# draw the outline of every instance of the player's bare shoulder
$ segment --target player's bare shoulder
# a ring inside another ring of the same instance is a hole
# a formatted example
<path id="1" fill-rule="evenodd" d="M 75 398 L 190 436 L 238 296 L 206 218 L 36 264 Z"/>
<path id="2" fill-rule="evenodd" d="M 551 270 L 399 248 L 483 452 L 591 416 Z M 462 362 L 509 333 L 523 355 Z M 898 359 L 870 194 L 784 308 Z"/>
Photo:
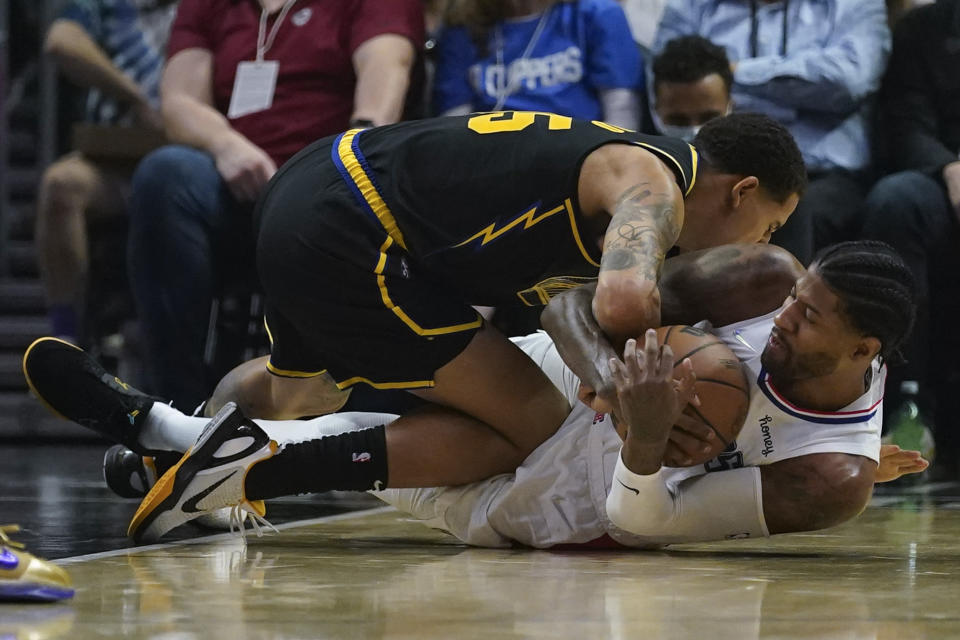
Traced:
<path id="1" fill-rule="evenodd" d="M 578 194 L 581 211 L 586 218 L 602 217 L 609 218 L 616 203 L 627 191 L 634 187 L 651 190 L 675 189 L 679 192 L 673 172 L 664 159 L 639 144 L 612 142 L 600 146 L 589 153 L 582 164 L 578 181 Z"/>

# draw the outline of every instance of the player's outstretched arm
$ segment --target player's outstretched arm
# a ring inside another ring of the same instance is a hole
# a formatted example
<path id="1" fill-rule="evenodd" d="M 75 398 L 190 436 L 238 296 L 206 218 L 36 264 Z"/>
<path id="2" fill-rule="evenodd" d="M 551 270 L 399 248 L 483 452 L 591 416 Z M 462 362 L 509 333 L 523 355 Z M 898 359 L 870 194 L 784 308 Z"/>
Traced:
<path id="1" fill-rule="evenodd" d="M 877 464 L 868 458 L 840 453 L 826 453 L 802 456 L 759 467 L 748 467 L 699 475 L 674 485 L 666 482 L 662 472 L 650 475 L 634 473 L 620 460 L 615 470 L 606 508 L 611 521 L 620 528 L 660 544 L 709 541 L 814 530 L 837 525 L 858 515 L 870 499 Z"/>

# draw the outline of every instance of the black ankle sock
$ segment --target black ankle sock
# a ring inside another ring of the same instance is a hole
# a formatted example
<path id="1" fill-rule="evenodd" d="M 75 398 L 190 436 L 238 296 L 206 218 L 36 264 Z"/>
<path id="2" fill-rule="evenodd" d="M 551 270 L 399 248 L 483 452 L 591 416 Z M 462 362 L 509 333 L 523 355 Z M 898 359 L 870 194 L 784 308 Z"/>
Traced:
<path id="1" fill-rule="evenodd" d="M 387 467 L 385 427 L 381 425 L 374 428 L 285 445 L 278 454 L 253 466 L 248 473 L 245 483 L 246 497 L 251 500 L 255 500 L 307 493 L 335 490 L 351 490 L 362 491 L 385 488 L 387 480 Z"/>

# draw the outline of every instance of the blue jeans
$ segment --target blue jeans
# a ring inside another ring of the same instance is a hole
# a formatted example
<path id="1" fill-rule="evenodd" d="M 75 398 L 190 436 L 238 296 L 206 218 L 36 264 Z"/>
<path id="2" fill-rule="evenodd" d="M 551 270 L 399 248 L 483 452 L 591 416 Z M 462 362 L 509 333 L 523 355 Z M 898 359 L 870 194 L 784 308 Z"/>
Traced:
<path id="1" fill-rule="evenodd" d="M 253 272 L 252 203 L 239 203 L 232 196 L 217 170 L 212 156 L 194 148 L 172 145 L 154 151 L 143 159 L 135 171 L 132 182 L 128 268 L 146 347 L 148 386 L 150 391 L 172 401 L 179 410 L 190 412 L 209 395 L 216 381 L 204 365 L 204 350 L 212 302 L 226 280 L 225 276 L 244 277 Z"/>

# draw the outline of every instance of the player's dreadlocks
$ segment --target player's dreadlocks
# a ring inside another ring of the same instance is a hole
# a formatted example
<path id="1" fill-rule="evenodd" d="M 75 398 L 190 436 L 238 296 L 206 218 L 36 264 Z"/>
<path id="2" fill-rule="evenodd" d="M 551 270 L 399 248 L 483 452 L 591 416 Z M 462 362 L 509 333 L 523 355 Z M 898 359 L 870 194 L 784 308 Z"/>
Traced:
<path id="1" fill-rule="evenodd" d="M 710 120 L 700 129 L 693 142 L 704 163 L 716 172 L 758 177 L 762 188 L 780 203 L 785 202 L 793 193 L 802 194 L 807 182 L 806 171 L 802 156 L 790 132 L 779 123 L 764 115 L 748 113 L 735 113 L 730 115 Z"/>
<path id="2" fill-rule="evenodd" d="M 912 273 L 902 258 L 891 246 L 879 241 L 862 240 L 838 243 L 822 249 L 814 258 L 812 266 L 827 285 L 841 299 L 842 311 L 852 325 L 864 334 L 878 338 L 881 343 L 880 356 L 895 365 L 904 361 L 899 349 L 911 331 L 916 312 L 916 289 Z"/>

